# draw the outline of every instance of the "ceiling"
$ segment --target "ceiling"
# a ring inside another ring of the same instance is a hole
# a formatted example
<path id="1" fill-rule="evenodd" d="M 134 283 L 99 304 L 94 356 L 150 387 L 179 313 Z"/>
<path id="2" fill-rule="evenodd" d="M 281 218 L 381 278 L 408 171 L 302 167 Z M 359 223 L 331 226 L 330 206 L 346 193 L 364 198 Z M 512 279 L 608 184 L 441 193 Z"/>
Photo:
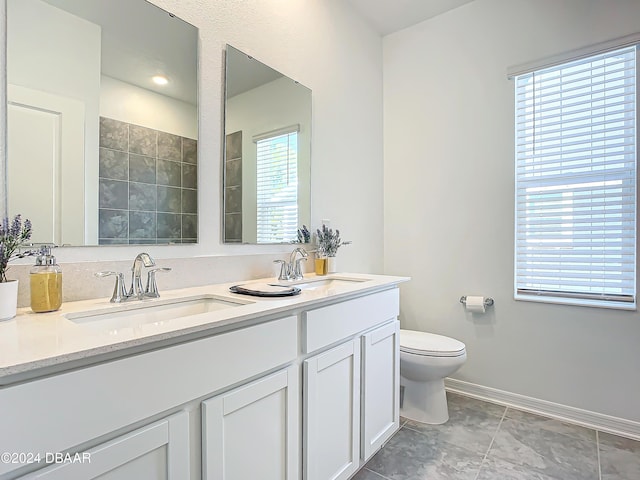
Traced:
<path id="1" fill-rule="evenodd" d="M 253 89 L 282 77 L 283 74 L 258 61 L 229 45 L 226 50 L 226 80 L 225 84 L 226 92 L 226 98 L 228 99 Z"/>
<path id="2" fill-rule="evenodd" d="M 382 35 L 387 35 L 441 14 L 465 4 L 469 3 L 474 0 L 346 0 Z"/>
<path id="3" fill-rule="evenodd" d="M 102 47 L 101 58 L 102 73 L 125 82 L 195 105 L 197 101 L 197 52 L 198 32 L 196 28 L 150 3 L 143 0 L 43 0 L 48 3 L 101 26 Z M 151 82 L 151 76 L 162 73 L 170 79 L 169 85 L 159 87 Z"/>
<path id="4" fill-rule="evenodd" d="M 194 104 L 197 96 L 196 48 L 197 42 L 197 29 L 147 2 L 142 0 L 43 0 L 49 3 L 102 26 L 102 72 L 114 78 Z M 389 34 L 456 8 L 474 0 L 346 0 L 382 35 Z M 158 87 L 150 83 L 150 77 L 158 73 L 164 73 L 172 80 L 168 86 Z M 250 87 L 239 87 L 239 91 Z"/>

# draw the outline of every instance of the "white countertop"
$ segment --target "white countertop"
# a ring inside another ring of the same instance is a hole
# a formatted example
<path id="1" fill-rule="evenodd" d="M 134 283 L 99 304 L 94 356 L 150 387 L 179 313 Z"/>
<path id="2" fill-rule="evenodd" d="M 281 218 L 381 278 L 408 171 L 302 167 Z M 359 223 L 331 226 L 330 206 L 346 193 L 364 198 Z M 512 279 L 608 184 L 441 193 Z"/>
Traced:
<path id="1" fill-rule="evenodd" d="M 161 298 L 129 301 L 121 304 L 110 303 L 107 298 L 64 303 L 57 312 L 35 314 L 28 308 L 19 309 L 18 314 L 14 319 L 0 323 L 0 385 L 4 385 L 105 359 L 142 351 L 200 336 L 204 336 L 257 323 L 262 318 L 269 320 L 274 315 L 302 308 L 314 308 L 324 303 L 391 287 L 409 279 L 405 277 L 341 273 L 324 276 L 306 275 L 304 280 L 292 284 L 325 279 L 352 279 L 356 281 L 304 290 L 297 296 L 270 298 L 255 297 L 230 293 L 229 286 L 259 282 L 281 283 L 273 278 L 204 286 L 161 292 Z M 97 328 L 89 323 L 75 322 L 69 319 L 80 312 L 101 311 L 108 309 L 135 309 L 140 306 L 200 295 L 210 295 L 244 305 L 179 318 L 108 330 Z"/>

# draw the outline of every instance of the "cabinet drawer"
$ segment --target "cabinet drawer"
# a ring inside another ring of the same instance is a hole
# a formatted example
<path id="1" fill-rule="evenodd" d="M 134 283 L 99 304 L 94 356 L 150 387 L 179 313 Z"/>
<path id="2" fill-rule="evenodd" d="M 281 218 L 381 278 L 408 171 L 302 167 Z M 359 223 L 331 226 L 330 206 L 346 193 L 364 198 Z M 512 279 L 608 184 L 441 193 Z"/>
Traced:
<path id="1" fill-rule="evenodd" d="M 388 290 L 306 312 L 303 315 L 302 349 L 304 353 L 310 353 L 317 350 L 397 317 L 399 313 L 399 291 L 396 287 Z"/>
<path id="2" fill-rule="evenodd" d="M 297 318 L 292 316 L 162 349 L 7 388 L 0 390 L 0 412 L 9 413 L 0 416 L 0 452 L 61 452 L 224 388 L 294 360 L 297 355 Z M 0 463 L 0 475 L 21 466 Z"/>

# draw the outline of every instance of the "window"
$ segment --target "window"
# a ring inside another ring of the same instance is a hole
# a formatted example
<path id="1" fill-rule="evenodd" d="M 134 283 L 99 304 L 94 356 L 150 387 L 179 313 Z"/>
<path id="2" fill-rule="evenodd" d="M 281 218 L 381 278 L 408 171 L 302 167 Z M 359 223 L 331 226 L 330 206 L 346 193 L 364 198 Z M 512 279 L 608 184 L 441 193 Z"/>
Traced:
<path id="1" fill-rule="evenodd" d="M 516 76 L 516 217 L 515 286 L 517 299 L 549 301 L 587 305 L 635 309 L 636 237 L 636 46 L 631 46 Z"/>
<path id="2" fill-rule="evenodd" d="M 298 126 L 254 138 L 257 145 L 257 243 L 274 243 L 289 242 L 297 238 L 298 218 L 298 180 L 297 165 L 298 131 Z"/>

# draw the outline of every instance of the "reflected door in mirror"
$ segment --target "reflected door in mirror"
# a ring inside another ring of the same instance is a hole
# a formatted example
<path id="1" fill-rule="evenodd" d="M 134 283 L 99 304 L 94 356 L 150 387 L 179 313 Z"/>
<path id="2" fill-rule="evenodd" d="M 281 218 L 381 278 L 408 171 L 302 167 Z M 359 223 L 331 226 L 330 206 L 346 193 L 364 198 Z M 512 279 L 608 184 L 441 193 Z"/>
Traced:
<path id="1" fill-rule="evenodd" d="M 84 216 L 84 130 L 85 118 L 84 105 L 77 100 L 24 87 L 8 85 L 8 158 L 7 173 L 11 181 L 8 185 L 8 204 L 12 211 L 30 219 L 34 228 L 31 241 L 37 243 L 71 244 L 75 245 L 84 244 L 85 233 L 83 220 Z"/>

